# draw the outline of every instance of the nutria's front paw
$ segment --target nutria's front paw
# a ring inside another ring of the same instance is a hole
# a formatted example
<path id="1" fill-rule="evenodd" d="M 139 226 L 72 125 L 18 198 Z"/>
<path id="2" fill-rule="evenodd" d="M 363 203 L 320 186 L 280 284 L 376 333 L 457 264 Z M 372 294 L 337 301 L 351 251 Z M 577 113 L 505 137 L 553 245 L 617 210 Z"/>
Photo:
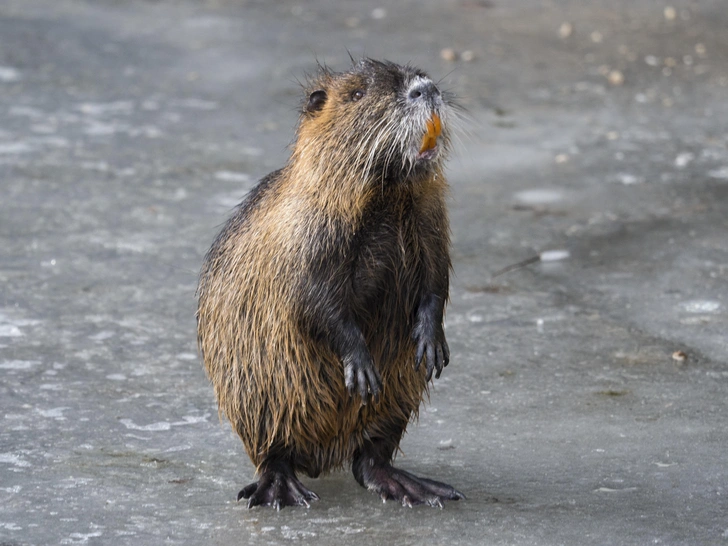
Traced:
<path id="1" fill-rule="evenodd" d="M 349 355 L 344 358 L 344 366 L 345 384 L 347 389 L 352 396 L 357 390 L 364 405 L 367 401 L 367 395 L 371 394 L 373 398 L 378 399 L 382 386 L 380 374 L 374 365 L 368 352 L 364 354 L 360 352 Z"/>
<path id="2" fill-rule="evenodd" d="M 435 377 L 439 378 L 444 367 L 448 365 L 450 356 L 449 348 L 447 343 L 441 326 L 436 328 L 432 327 L 432 323 L 428 321 L 419 321 L 415 327 L 413 334 L 413 338 L 416 344 L 415 363 L 415 370 L 419 370 L 420 365 L 424 356 L 426 356 L 426 380 L 428 381 L 432 378 L 433 370 L 436 370 Z"/>

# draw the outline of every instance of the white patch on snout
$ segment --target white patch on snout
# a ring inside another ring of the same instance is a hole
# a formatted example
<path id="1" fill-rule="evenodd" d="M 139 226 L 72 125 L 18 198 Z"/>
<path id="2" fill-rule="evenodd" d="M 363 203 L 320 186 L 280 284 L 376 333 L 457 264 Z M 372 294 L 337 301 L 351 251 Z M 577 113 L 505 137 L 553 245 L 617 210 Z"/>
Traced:
<path id="1" fill-rule="evenodd" d="M 415 87 L 420 85 L 424 85 L 428 83 L 432 83 L 432 81 L 429 77 L 417 75 L 412 80 L 409 87 L 408 91 L 413 89 Z"/>
<path id="2" fill-rule="evenodd" d="M 412 135 L 415 141 L 415 147 L 419 148 L 422 136 L 426 130 L 427 125 L 427 121 L 431 119 L 433 112 L 437 112 L 442 119 L 442 99 L 438 88 L 430 78 L 425 76 L 415 76 L 410 82 L 407 88 L 405 98 L 409 112 L 414 122 L 414 126 L 417 127 L 416 134 Z M 418 101 L 409 99 L 410 93 L 418 87 L 427 85 L 432 84 L 437 91 L 437 94 L 425 100 Z"/>
<path id="3" fill-rule="evenodd" d="M 429 77 L 421 76 L 415 76 L 411 81 L 408 87 L 405 95 L 409 98 L 410 94 L 415 88 L 429 84 L 435 84 Z"/>

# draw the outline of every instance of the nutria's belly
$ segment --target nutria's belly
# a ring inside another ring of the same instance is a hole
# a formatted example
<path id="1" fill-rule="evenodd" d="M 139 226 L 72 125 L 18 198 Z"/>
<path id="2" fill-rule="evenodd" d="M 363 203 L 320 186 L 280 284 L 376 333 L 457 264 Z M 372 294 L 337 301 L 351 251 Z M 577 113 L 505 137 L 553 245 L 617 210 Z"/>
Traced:
<path id="1" fill-rule="evenodd" d="M 308 385 L 311 395 L 310 410 L 299 416 L 300 435 L 292 438 L 300 460 L 309 462 L 298 467 L 313 476 L 341 466 L 351 460 L 354 450 L 366 440 L 380 437 L 397 443 L 408 422 L 416 416 L 426 390 L 424 365 L 416 371 L 414 365 L 415 346 L 411 338 L 411 306 L 384 298 L 379 301 L 380 306 L 372 306 L 361 326 L 374 362 L 382 377 L 382 391 L 377 402 L 370 398 L 364 406 L 358 394 L 350 395 L 345 388 L 343 366 L 335 356 L 322 360 L 309 360 L 319 381 Z"/>
<path id="2" fill-rule="evenodd" d="M 343 368 L 340 363 L 322 363 L 328 370 L 320 375 L 326 378 L 315 385 L 309 383 L 308 390 L 311 396 L 306 411 L 295 411 L 291 416 L 296 422 L 293 428 L 298 430 L 288 438 L 298 469 L 314 476 L 342 466 L 350 461 L 354 452 L 366 440 L 384 438 L 397 443 L 408 422 L 416 415 L 426 390 L 423 367 L 418 371 L 414 371 L 414 349 L 405 343 L 394 359 L 378 364 L 382 378 L 383 388 L 378 401 L 369 400 L 364 406 L 358 394 L 350 395 L 344 387 Z"/>

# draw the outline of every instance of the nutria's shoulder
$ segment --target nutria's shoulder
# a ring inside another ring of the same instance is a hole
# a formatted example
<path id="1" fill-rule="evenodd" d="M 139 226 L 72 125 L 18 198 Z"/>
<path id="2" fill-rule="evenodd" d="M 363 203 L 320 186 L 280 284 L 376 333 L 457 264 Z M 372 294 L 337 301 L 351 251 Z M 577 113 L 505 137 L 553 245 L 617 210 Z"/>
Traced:
<path id="1" fill-rule="evenodd" d="M 241 235 L 246 229 L 246 224 L 250 224 L 251 214 L 275 187 L 280 182 L 283 169 L 278 169 L 265 176 L 255 185 L 236 208 L 215 239 L 205 258 L 203 272 L 203 279 L 208 268 L 216 266 L 216 261 L 222 252 L 227 241 L 231 240 L 235 234 Z"/>

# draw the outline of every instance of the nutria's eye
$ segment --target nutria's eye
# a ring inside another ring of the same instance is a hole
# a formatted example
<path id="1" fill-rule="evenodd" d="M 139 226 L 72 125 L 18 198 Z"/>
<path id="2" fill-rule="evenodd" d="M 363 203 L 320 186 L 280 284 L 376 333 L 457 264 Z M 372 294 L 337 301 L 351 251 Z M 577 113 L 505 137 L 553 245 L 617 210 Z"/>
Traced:
<path id="1" fill-rule="evenodd" d="M 308 102 L 306 106 L 306 112 L 310 113 L 318 111 L 322 109 L 327 99 L 327 95 L 326 91 L 322 90 L 317 90 L 312 92 L 309 98 Z"/>
<path id="2" fill-rule="evenodd" d="M 351 101 L 355 102 L 361 99 L 364 95 L 364 91 L 360 89 L 359 89 L 352 92 L 351 97 Z"/>

